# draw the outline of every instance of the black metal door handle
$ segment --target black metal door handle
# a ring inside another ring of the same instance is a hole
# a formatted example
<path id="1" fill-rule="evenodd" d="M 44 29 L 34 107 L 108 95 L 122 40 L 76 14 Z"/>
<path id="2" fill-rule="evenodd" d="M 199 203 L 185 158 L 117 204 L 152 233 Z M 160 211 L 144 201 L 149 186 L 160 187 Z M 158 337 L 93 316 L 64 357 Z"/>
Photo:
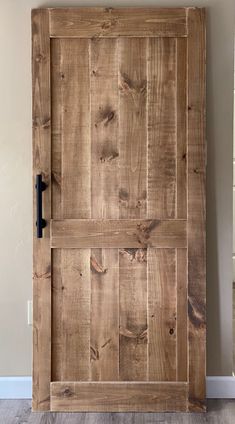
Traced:
<path id="1" fill-rule="evenodd" d="M 46 189 L 46 185 L 42 180 L 42 176 L 43 175 L 39 174 L 37 175 L 36 176 L 36 186 L 35 184 L 36 192 L 36 216 L 37 222 L 36 220 L 37 234 L 37 238 L 42 238 L 42 229 L 46 226 L 46 222 L 42 217 L 42 192 Z"/>

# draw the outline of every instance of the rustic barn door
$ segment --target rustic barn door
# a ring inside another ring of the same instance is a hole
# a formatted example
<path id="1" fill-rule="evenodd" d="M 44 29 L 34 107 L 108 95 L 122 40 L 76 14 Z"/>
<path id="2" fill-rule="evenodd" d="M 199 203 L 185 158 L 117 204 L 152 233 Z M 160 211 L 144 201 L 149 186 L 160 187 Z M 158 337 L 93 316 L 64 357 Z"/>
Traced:
<path id="1" fill-rule="evenodd" d="M 92 8 L 64 9 L 33 9 L 32 18 L 33 58 L 33 152 L 34 186 L 37 179 L 34 195 L 34 344 L 33 367 L 33 410 L 72 411 L 200 411 L 205 408 L 205 166 L 204 113 L 205 41 L 204 10 L 193 8 L 166 9 Z M 44 228 L 42 218 L 47 222 Z"/>

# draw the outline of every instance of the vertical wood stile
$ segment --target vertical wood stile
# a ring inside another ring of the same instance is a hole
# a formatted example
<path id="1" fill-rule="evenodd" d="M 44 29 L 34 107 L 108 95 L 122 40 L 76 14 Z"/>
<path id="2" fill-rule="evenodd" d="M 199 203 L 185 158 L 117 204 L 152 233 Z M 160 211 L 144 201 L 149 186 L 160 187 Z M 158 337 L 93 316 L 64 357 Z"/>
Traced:
<path id="1" fill-rule="evenodd" d="M 119 158 L 118 131 L 118 82 L 117 39 L 92 39 L 90 43 L 90 74 L 91 96 L 91 218 L 111 219 L 118 218 L 119 214 L 118 201 L 118 178 L 119 170 L 118 166 Z M 91 249 L 91 256 L 91 347 L 91 377 L 92 381 L 103 380 L 118 380 L 119 368 L 119 300 L 118 249 Z"/>
<path id="2" fill-rule="evenodd" d="M 62 107 L 58 112 L 61 122 L 60 136 L 62 160 L 61 165 L 61 217 L 66 218 L 90 218 L 90 101 L 89 92 L 90 88 L 89 81 L 89 40 L 60 40 L 60 66 L 57 83 L 58 87 L 61 91 Z M 53 292 L 53 304 L 54 320 L 61 320 L 61 326 L 56 327 L 60 334 L 53 334 L 61 339 L 60 347 L 61 351 L 60 355 L 61 361 L 57 374 L 63 379 L 87 380 L 90 376 L 90 256 L 90 249 L 67 249 L 61 251 L 61 278 L 56 279 L 58 272 L 55 267 L 54 284 L 58 286 Z"/>
<path id="3" fill-rule="evenodd" d="M 34 410 L 50 410 L 50 404 L 51 356 L 51 261 L 50 238 L 51 198 L 51 133 L 50 80 L 50 49 L 49 26 L 48 10 L 32 10 L 32 83 L 33 103 L 32 107 L 33 119 L 33 188 L 34 192 L 33 199 L 33 227 L 34 231 L 33 244 L 33 397 L 32 406 Z M 48 185 L 43 194 L 43 217 L 47 220 L 47 225 L 43 232 L 43 238 L 37 240 L 35 227 L 36 217 L 36 207 L 35 184 L 36 174 L 42 174 L 43 181 Z"/>
<path id="4" fill-rule="evenodd" d="M 147 90 L 147 38 L 119 38 L 119 108 L 120 118 L 119 129 L 120 151 L 120 178 L 119 201 L 119 218 L 140 218 L 146 216 L 146 199 L 147 151 L 146 112 Z M 125 249 L 119 251 L 120 295 L 120 380 L 147 380 L 147 278 L 146 249 Z"/>
<path id="5" fill-rule="evenodd" d="M 62 144 L 62 119 L 61 121 L 62 104 L 63 96 L 62 98 L 61 69 L 61 39 L 51 39 L 51 120 L 52 118 L 51 149 L 52 154 L 51 161 L 51 179 L 52 201 L 51 199 L 52 215 L 53 219 L 62 218 L 61 209 L 61 200 L 62 154 L 61 150 Z M 61 264 L 61 249 L 53 249 L 51 253 L 52 257 L 52 334 L 51 375 L 52 381 L 59 381 L 61 378 L 62 350 L 62 336 L 61 315 L 63 295 L 62 285 Z"/>
<path id="6" fill-rule="evenodd" d="M 188 11 L 188 291 L 189 347 L 189 411 L 200 411 L 205 409 L 205 394 L 206 356 L 205 352 L 206 342 L 206 310 L 205 306 L 206 298 L 206 271 L 205 252 L 206 248 L 205 227 L 205 9 L 190 8 Z"/>
<path id="7" fill-rule="evenodd" d="M 177 118 L 176 139 L 177 158 L 176 169 L 176 217 L 179 219 L 187 219 L 187 141 L 186 126 L 187 114 L 186 110 L 187 106 L 187 40 L 183 38 L 176 38 L 176 114 Z M 176 251 L 177 285 L 177 381 L 187 381 L 188 375 L 188 359 L 187 336 L 187 250 L 178 248 Z"/>

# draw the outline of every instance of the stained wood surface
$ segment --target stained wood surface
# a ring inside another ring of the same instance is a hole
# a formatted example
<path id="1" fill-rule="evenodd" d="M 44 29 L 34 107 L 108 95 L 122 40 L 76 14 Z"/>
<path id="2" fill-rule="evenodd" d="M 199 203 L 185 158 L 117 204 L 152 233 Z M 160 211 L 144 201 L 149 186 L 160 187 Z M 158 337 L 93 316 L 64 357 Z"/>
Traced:
<path id="1" fill-rule="evenodd" d="M 148 379 L 148 358 L 147 345 L 148 335 L 147 312 L 147 249 L 119 249 L 119 273 L 120 313 L 120 339 L 119 362 L 119 379 L 123 381 L 144 381 Z"/>
<path id="2" fill-rule="evenodd" d="M 176 356 L 177 360 L 176 367 L 176 381 L 188 381 L 188 333 L 187 310 L 188 305 L 187 303 L 188 299 L 187 278 L 187 249 L 178 248 L 176 251 L 176 289 L 177 291 L 176 296 L 177 300 L 176 323 L 177 345 L 177 351 Z"/>
<path id="3" fill-rule="evenodd" d="M 32 91 L 33 103 L 32 107 L 33 121 L 33 199 L 33 307 L 33 397 L 32 405 L 34 410 L 49 410 L 50 406 L 51 355 L 51 261 L 50 238 L 51 198 L 51 164 L 50 160 L 51 154 L 51 127 L 50 104 L 50 54 L 49 21 L 48 10 L 34 10 L 32 14 L 32 26 L 33 30 L 32 39 L 32 47 L 33 51 L 32 62 Z M 43 194 L 43 218 L 47 221 L 47 225 L 43 230 L 43 238 L 37 240 L 35 227 L 36 217 L 36 207 L 35 184 L 37 174 L 42 174 L 42 179 L 46 183 L 47 187 Z"/>
<path id="4" fill-rule="evenodd" d="M 149 64 L 148 75 L 149 91 L 148 95 L 149 99 L 148 120 L 148 217 L 156 216 L 160 218 L 176 218 L 176 204 L 176 112 L 176 38 L 161 38 L 159 39 L 149 39 Z"/>
<path id="5" fill-rule="evenodd" d="M 119 120 L 120 154 L 119 166 L 120 170 L 119 202 L 119 218 L 142 218 L 146 217 L 147 177 L 147 133 L 146 129 L 147 121 L 147 52 L 148 40 L 143 38 L 119 39 L 119 85 L 120 89 Z"/>
<path id="6" fill-rule="evenodd" d="M 148 249 L 148 311 L 149 333 L 149 380 L 154 381 L 176 381 L 176 321 L 177 317 L 176 312 L 176 266 L 175 249 Z"/>
<path id="7" fill-rule="evenodd" d="M 89 40 L 82 40 L 78 43 L 74 40 L 53 40 L 51 44 L 51 50 L 53 62 L 52 82 L 53 114 L 52 151 L 55 156 L 52 161 L 53 183 L 52 200 L 54 216 L 69 218 L 79 217 L 84 218 L 90 218 L 91 199 L 89 194 L 90 180 L 89 176 L 90 168 L 90 138 L 88 129 L 90 125 L 89 109 L 90 105 L 89 90 L 90 85 L 88 73 L 89 59 L 88 50 Z M 90 253 L 89 249 L 72 251 L 60 249 L 53 254 L 53 298 L 52 319 L 53 323 L 52 344 L 52 378 L 86 380 L 90 375 Z M 83 100 L 77 102 L 78 98 Z"/>
<path id="8" fill-rule="evenodd" d="M 110 219 L 103 220 L 66 219 L 62 220 L 51 220 L 51 246 L 54 248 L 85 248 L 92 247 L 115 248 L 128 248 L 165 247 L 169 248 L 174 247 L 187 247 L 187 241 L 186 237 L 187 231 L 187 224 L 185 220 L 142 220 L 130 219 L 120 220 Z"/>
<path id="9" fill-rule="evenodd" d="M 66 410 L 73 411 L 84 411 L 109 412 L 114 410 L 119 412 L 138 411 L 146 412 L 167 411 L 180 411 L 185 409 L 187 390 L 187 383 L 137 383 L 129 382 L 117 383 L 109 382 L 111 383 L 95 382 L 82 383 L 76 382 L 72 383 L 68 382 L 53 382 L 51 385 L 51 411 L 62 411 Z"/>
<path id="10" fill-rule="evenodd" d="M 118 37 L 183 37 L 187 35 L 186 21 L 186 8 L 130 8 L 117 8 L 107 7 L 109 8 L 98 7 L 88 8 L 81 7 L 79 8 L 55 8 L 49 9 L 50 15 L 50 33 L 51 37 L 82 37 L 80 38 Z"/>
<path id="11" fill-rule="evenodd" d="M 121 219 L 128 218 L 130 223 L 138 223 L 132 219 L 146 217 L 147 177 L 147 134 L 146 130 L 147 120 L 147 52 L 148 40 L 144 38 L 121 38 L 119 42 L 119 125 L 120 154 L 119 165 L 120 171 L 119 194 L 119 215 Z M 117 247 L 124 247 L 119 250 L 119 292 L 120 300 L 119 315 L 120 337 L 119 360 L 119 379 L 125 381 L 143 381 L 147 379 L 147 268 L 146 243 L 141 242 L 141 236 L 139 230 L 144 229 L 140 223 L 140 227 L 134 229 L 133 233 L 128 229 L 126 233 L 128 236 L 132 233 L 139 241 L 129 244 L 127 240 Z M 124 229 L 125 221 L 120 220 L 120 227 Z"/>
<path id="12" fill-rule="evenodd" d="M 91 215 L 91 201 L 89 193 L 90 187 L 90 165 L 91 161 L 90 126 L 90 96 L 89 92 L 90 88 L 89 67 L 89 40 L 83 39 L 78 42 L 75 40 L 60 40 L 61 47 L 60 58 L 61 67 L 60 71 L 59 80 L 57 81 L 58 87 L 61 86 L 63 98 L 62 103 L 57 106 L 60 108 L 61 130 L 61 148 L 62 164 L 61 187 L 62 194 L 61 198 L 62 218 L 89 218 Z"/>
<path id="13" fill-rule="evenodd" d="M 90 93 L 91 99 L 90 107 L 91 119 L 91 217 L 97 219 L 118 218 L 118 187 L 119 173 L 118 160 L 119 156 L 118 135 L 118 39 L 95 39 L 90 41 L 90 79 L 91 89 Z M 119 262 L 117 249 L 100 249 L 104 247 L 101 242 L 98 249 L 92 249 L 90 261 L 91 297 L 90 357 L 91 380 L 117 380 L 119 375 Z M 89 247 L 95 247 L 91 242 Z"/>
<path id="14" fill-rule="evenodd" d="M 64 95 L 62 85 L 56 83 L 61 80 L 62 69 L 61 68 L 61 58 L 62 44 L 60 39 L 51 41 L 51 104 L 52 126 L 51 139 L 52 137 L 51 148 L 52 151 L 51 156 L 51 197 L 52 195 L 51 202 L 52 216 L 59 219 L 62 215 L 61 194 L 62 164 L 62 157 L 61 153 L 62 147 L 62 122 L 61 115 L 63 111 L 62 104 Z M 62 253 L 61 249 L 56 249 L 51 252 L 52 258 L 52 336 L 51 355 L 52 359 L 51 368 L 51 380 L 59 380 L 61 377 L 61 371 L 60 369 L 62 361 L 63 349 L 61 345 L 62 339 L 62 323 L 61 319 L 56 319 L 56 317 L 61 315 L 63 298 L 62 270 L 61 265 Z"/>
<path id="15" fill-rule="evenodd" d="M 140 8 L 130 9 L 81 8 L 75 9 L 43 9 L 33 13 L 33 59 L 34 171 L 42 173 L 49 188 L 43 193 L 44 215 L 48 221 L 43 240 L 34 241 L 34 365 L 34 410 L 49 409 L 51 380 L 52 410 L 91 411 L 135 411 L 182 410 L 203 411 L 205 407 L 205 219 L 204 72 L 204 11 L 195 8 L 165 9 Z M 50 112 L 52 121 L 52 132 L 50 136 Z"/>
<path id="16" fill-rule="evenodd" d="M 118 39 L 96 39 L 90 41 L 90 84 L 91 88 L 90 95 L 91 135 L 91 217 L 96 219 L 119 218 L 118 201 L 119 173 L 119 139 L 118 135 L 119 115 L 118 74 Z"/>
<path id="17" fill-rule="evenodd" d="M 205 199 L 205 79 L 205 13 L 204 9 L 190 9 L 188 17 L 189 32 L 188 43 L 188 159 L 188 294 L 189 344 L 189 410 L 193 411 L 204 410 L 205 402 L 206 342 L 206 264 Z"/>
<path id="18" fill-rule="evenodd" d="M 92 249 L 90 261 L 91 277 L 91 317 L 90 340 L 90 356 L 91 380 L 96 381 L 115 381 L 119 379 L 119 261 L 117 249 Z"/>
<path id="19" fill-rule="evenodd" d="M 187 118 L 186 114 L 187 102 L 187 87 L 186 83 L 187 73 L 187 39 L 183 39 L 177 38 L 176 41 L 176 92 L 176 136 L 176 178 L 176 211 L 175 213 L 177 218 L 183 218 L 187 219 L 187 143 L 186 124 Z"/>

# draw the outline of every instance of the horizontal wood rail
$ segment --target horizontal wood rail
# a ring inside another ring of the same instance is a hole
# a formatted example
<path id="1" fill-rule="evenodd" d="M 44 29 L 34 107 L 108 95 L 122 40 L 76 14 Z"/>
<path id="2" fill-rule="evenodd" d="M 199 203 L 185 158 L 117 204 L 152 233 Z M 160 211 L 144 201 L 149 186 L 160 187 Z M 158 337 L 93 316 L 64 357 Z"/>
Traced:
<path id="1" fill-rule="evenodd" d="M 66 37 L 74 38 L 113 37 L 125 36 L 130 37 L 182 37 L 187 36 L 186 15 L 187 8 L 123 8 L 114 8 L 95 7 L 91 8 L 83 7 L 77 8 L 53 8 L 49 9 L 50 23 L 50 36 L 55 38 Z"/>
<path id="2" fill-rule="evenodd" d="M 125 219 L 108 219 L 104 220 L 86 219 L 66 219 L 62 220 L 51 220 L 51 248 L 144 248 L 148 247 L 165 248 L 187 247 L 187 222 L 184 220 L 161 220 L 153 219 L 141 220 L 133 219 L 129 220 Z"/>
<path id="3" fill-rule="evenodd" d="M 134 411 L 138 412 L 179 411 L 186 410 L 188 389 L 188 384 L 183 382 L 116 382 L 51 382 L 51 411 L 69 411 L 74 412 L 79 411 L 114 412 L 123 412 Z"/>

